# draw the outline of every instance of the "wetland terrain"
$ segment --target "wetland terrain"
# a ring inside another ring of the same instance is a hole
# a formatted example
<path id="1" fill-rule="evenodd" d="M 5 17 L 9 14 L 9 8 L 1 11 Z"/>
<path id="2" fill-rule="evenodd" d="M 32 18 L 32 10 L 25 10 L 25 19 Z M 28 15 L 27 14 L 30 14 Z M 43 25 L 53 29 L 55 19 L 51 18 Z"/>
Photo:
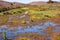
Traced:
<path id="1" fill-rule="evenodd" d="M 60 40 L 60 5 L 57 4 L 60 4 L 60 3 L 52 3 L 45 5 L 46 4 L 42 5 L 39 6 L 38 4 L 38 6 L 36 5 L 22 4 L 20 5 L 22 6 L 15 7 L 17 6 L 4 7 L 0 6 L 0 40 Z M 54 5 L 55 4 L 57 5 Z"/>

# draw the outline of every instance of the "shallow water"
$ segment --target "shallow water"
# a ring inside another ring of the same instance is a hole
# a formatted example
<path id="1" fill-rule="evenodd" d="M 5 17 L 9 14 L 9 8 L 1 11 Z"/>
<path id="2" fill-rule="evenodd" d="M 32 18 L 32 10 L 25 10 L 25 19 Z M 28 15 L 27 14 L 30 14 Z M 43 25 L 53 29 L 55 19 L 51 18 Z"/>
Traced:
<path id="1" fill-rule="evenodd" d="M 56 28 L 60 28 L 60 26 L 58 27 L 57 26 L 58 24 L 53 23 L 55 22 L 50 22 L 48 21 L 46 22 L 42 25 L 41 26 L 39 25 L 34 26 L 30 27 L 29 26 L 26 28 L 21 27 L 21 26 L 9 28 L 8 25 L 4 25 L 0 26 L 0 32 L 6 32 L 7 39 L 8 38 L 15 38 L 15 35 L 20 34 L 29 33 L 33 33 L 31 32 L 41 34 L 45 34 L 44 28 L 45 29 L 49 26 L 56 27 Z M 55 29 L 57 30 L 54 30 L 54 32 L 58 32 L 60 30 Z M 0 35 L 1 37 L 1 33 Z"/>

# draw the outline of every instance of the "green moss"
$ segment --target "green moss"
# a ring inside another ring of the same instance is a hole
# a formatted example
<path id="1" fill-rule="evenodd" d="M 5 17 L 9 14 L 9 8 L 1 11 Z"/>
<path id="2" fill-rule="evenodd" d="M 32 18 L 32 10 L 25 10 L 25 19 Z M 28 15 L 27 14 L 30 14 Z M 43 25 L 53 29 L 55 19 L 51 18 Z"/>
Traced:
<path id="1" fill-rule="evenodd" d="M 6 33 L 7 32 L 3 32 L 3 36 L 4 40 L 7 40 Z"/>

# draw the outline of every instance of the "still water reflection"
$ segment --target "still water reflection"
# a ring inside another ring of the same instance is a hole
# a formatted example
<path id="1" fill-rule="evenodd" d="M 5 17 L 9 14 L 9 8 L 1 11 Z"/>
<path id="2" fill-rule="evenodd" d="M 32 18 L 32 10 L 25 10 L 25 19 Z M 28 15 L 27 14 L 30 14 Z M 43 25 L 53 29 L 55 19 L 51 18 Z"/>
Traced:
<path id="1" fill-rule="evenodd" d="M 49 26 L 56 27 L 54 26 L 58 25 L 53 22 L 50 22 L 49 21 L 45 22 L 43 25 L 39 26 L 41 25 L 36 25 L 31 27 L 27 26 L 27 28 L 24 28 L 20 26 L 16 27 L 9 28 L 8 25 L 4 25 L 0 26 L 0 32 L 6 32 L 7 39 L 8 38 L 15 38 L 15 35 L 18 34 L 31 33 L 31 32 L 41 34 L 45 34 L 44 28 L 45 29 Z M 56 29 L 57 30 L 53 30 L 55 31 L 53 32 L 60 31 Z M 0 35 L 1 37 L 1 33 Z"/>

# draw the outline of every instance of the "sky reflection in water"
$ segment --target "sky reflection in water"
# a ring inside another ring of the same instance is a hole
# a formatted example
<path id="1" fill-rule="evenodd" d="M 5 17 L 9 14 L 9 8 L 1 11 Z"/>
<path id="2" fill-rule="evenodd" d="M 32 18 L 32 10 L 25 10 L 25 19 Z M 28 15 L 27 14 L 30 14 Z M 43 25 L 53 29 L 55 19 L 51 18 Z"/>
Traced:
<path id="1" fill-rule="evenodd" d="M 30 27 L 29 26 L 26 28 L 21 27 L 21 26 L 13 28 L 8 28 L 8 26 L 6 25 L 2 25 L 0 28 L 0 32 L 6 32 L 7 37 L 10 38 L 8 37 L 13 37 L 13 33 L 15 35 L 19 33 L 21 34 L 22 33 L 29 33 L 34 32 L 35 33 L 44 34 L 45 33 L 44 30 L 46 28 L 50 25 L 50 26 L 54 26 L 58 25 L 52 22 L 48 22 L 50 21 L 46 22 L 41 26 L 38 25 Z M 57 31 L 56 29 L 55 31 Z"/>

